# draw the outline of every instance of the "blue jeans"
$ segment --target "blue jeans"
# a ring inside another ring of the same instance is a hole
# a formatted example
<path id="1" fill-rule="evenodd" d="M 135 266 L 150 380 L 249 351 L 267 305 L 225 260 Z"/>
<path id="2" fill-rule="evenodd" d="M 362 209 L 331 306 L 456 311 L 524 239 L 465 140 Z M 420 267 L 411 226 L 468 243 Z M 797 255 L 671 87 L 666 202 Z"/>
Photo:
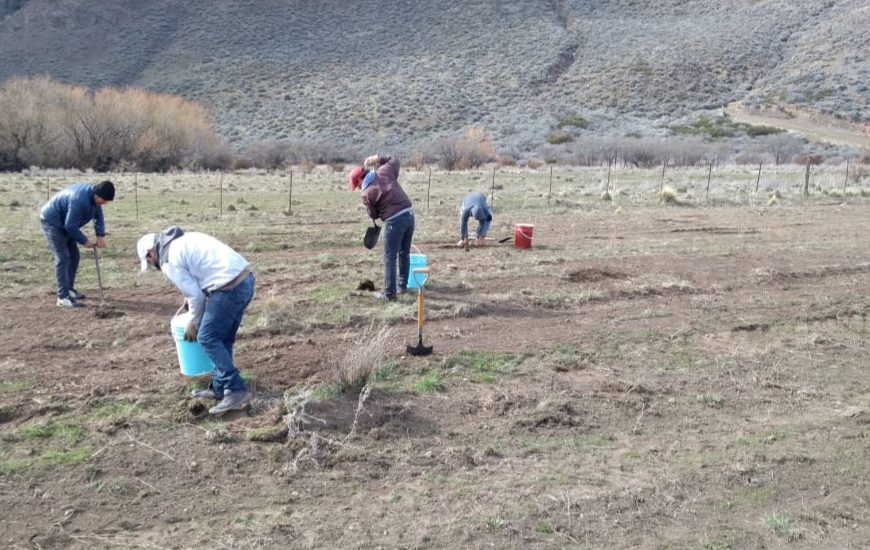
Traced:
<path id="1" fill-rule="evenodd" d="M 215 366 L 210 386 L 220 399 L 224 394 L 224 389 L 232 392 L 243 391 L 247 388 L 233 362 L 233 346 L 246 308 L 254 296 L 254 277 L 251 273 L 241 284 L 229 291 L 218 291 L 211 293 L 206 303 L 204 316 L 200 324 L 197 340 L 206 354 L 213 362 Z"/>
<path id="2" fill-rule="evenodd" d="M 415 225 L 415 218 L 412 211 L 409 211 L 385 223 L 384 232 L 384 254 L 383 258 L 385 269 L 384 294 L 389 298 L 396 297 L 398 285 L 398 292 L 406 292 L 410 267 L 410 251 Z M 397 266 L 398 264 L 398 282 L 396 276 Z"/>
<path id="3" fill-rule="evenodd" d="M 70 289 L 74 288 L 75 281 L 80 260 L 79 244 L 63 229 L 42 221 L 40 225 L 55 259 L 55 274 L 57 289 L 57 298 L 62 299 L 68 298 Z"/>

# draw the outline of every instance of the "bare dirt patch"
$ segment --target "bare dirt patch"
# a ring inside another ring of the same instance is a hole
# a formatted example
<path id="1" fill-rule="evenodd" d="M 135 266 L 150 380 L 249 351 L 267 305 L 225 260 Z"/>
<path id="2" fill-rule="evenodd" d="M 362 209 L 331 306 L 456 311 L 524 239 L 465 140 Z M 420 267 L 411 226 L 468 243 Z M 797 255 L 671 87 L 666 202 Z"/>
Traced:
<path id="1" fill-rule="evenodd" d="M 385 305 L 354 289 L 361 280 L 380 280 L 380 255 L 356 247 L 357 227 L 341 222 L 312 229 L 313 247 L 301 223 L 260 242 L 217 217 L 196 220 L 243 252 L 256 267 L 257 293 L 236 344 L 235 356 L 255 391 L 252 409 L 216 420 L 187 395 L 198 382 L 180 376 L 168 325 L 179 297 L 158 279 L 138 278 L 132 250 L 140 226 L 120 210 L 115 238 L 123 252 L 104 254 L 108 299 L 124 316 L 99 320 L 91 312 L 56 309 L 50 287 L 51 258 L 34 255 L 15 293 L 0 300 L 3 355 L 0 359 L 0 537 L 12 548 L 156 548 L 523 547 L 662 548 L 861 547 L 870 536 L 866 497 L 870 388 L 866 374 L 870 271 L 864 236 L 870 228 L 866 203 L 853 203 L 768 209 L 712 208 L 668 212 L 668 222 L 690 231 L 662 231 L 660 207 L 630 207 L 617 219 L 611 211 L 564 212 L 536 218 L 535 248 L 487 247 L 473 251 L 428 247 L 434 277 L 426 293 L 425 341 L 436 349 L 430 358 L 409 357 L 404 345 L 416 338 L 416 304 L 409 296 Z M 394 330 L 388 358 L 372 373 L 368 398 L 336 386 L 327 358 L 350 350 L 369 326 Z M 287 401 L 292 392 L 311 392 L 304 423 L 287 425 Z M 453 207 L 429 218 L 420 214 L 421 235 L 455 221 Z M 20 251 L 42 249 L 36 235 Z M 89 292 L 96 282 L 83 273 L 82 291 Z M 744 227 L 740 234 L 706 229 Z"/>

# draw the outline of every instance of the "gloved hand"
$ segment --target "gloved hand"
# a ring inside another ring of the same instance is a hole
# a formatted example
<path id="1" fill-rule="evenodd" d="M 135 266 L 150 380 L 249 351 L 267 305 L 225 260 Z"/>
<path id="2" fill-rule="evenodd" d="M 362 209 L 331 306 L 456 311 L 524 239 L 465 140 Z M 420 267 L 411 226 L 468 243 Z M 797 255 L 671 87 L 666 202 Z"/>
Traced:
<path id="1" fill-rule="evenodd" d="M 197 339 L 199 326 L 191 322 L 186 327 L 184 335 L 184 340 L 188 342 L 195 342 Z"/>

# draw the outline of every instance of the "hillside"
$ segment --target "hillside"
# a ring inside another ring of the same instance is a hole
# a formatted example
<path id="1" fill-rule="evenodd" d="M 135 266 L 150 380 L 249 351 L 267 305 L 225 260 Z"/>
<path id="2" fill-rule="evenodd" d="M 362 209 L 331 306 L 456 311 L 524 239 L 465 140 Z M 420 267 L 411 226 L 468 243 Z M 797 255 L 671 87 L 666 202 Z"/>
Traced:
<path id="1" fill-rule="evenodd" d="M 666 125 L 737 100 L 748 106 L 781 103 L 855 121 L 868 119 L 870 62 L 864 54 L 870 47 L 870 11 L 865 0 L 804 0 L 798 4 L 781 0 L 659 0 L 540 0 L 443 2 L 302 0 L 290 2 L 274 0 L 247 4 L 226 1 L 172 0 L 89 2 L 82 0 L 0 0 L 0 81 L 16 75 L 49 74 L 70 84 L 136 86 L 181 95 L 207 105 L 222 135 L 237 146 L 270 138 L 343 144 L 411 147 L 474 124 L 493 132 L 501 146 L 523 150 L 539 145 L 559 121 L 577 115 L 589 120 L 591 134 L 664 135 Z"/>

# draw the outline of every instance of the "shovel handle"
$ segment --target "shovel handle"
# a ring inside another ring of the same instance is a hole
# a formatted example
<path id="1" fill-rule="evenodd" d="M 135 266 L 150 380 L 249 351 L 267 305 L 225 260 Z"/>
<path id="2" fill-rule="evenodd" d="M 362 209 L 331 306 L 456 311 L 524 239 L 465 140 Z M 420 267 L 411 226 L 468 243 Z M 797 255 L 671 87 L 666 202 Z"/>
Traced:
<path id="1" fill-rule="evenodd" d="M 102 282 L 101 275 L 98 252 L 96 247 L 94 247 L 93 250 L 95 262 L 96 272 L 100 294 L 101 304 L 104 300 L 104 294 Z"/>

